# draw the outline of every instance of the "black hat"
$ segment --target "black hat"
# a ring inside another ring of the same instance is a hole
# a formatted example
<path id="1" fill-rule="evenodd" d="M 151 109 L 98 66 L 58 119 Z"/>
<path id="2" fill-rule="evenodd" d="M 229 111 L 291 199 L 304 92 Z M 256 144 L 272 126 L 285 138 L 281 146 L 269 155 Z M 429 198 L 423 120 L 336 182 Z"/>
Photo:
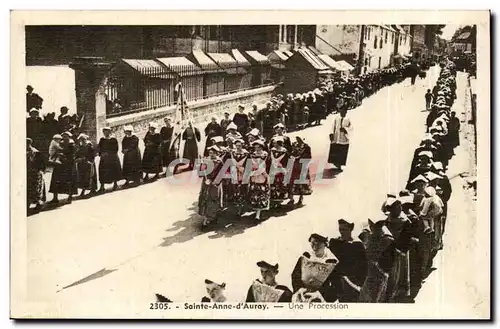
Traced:
<path id="1" fill-rule="evenodd" d="M 226 284 L 225 283 L 219 284 L 211 280 L 207 279 L 204 280 L 206 281 L 204 281 L 206 285 L 211 285 L 218 286 L 222 288 L 225 288 Z"/>
<path id="2" fill-rule="evenodd" d="M 312 234 L 311 234 L 308 241 L 309 241 L 310 243 L 313 238 L 316 240 L 321 241 L 319 242 L 324 242 L 326 244 L 328 242 L 328 238 L 319 234 L 315 233 L 314 233 Z"/>
<path id="3" fill-rule="evenodd" d="M 340 224 L 344 224 L 349 226 L 352 231 L 354 228 L 354 223 L 346 221 L 345 219 L 339 219 L 338 222 Z"/>
<path id="4" fill-rule="evenodd" d="M 258 267 L 262 268 L 269 269 L 277 271 L 279 267 L 278 263 L 277 263 L 274 265 L 271 264 L 265 261 L 260 261 L 256 263 Z"/>

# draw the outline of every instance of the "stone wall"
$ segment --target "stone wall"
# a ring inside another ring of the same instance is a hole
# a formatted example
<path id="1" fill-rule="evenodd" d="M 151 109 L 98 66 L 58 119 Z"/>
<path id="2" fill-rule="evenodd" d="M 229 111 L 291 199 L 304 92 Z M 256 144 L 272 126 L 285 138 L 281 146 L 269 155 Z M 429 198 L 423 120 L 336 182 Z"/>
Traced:
<path id="1" fill-rule="evenodd" d="M 219 123 L 222 118 L 224 112 L 235 113 L 239 104 L 245 105 L 245 112 L 251 111 L 252 104 L 256 104 L 262 109 L 267 101 L 269 101 L 276 86 L 268 86 L 240 92 L 192 102 L 188 104 L 192 117 L 193 123 L 200 128 L 204 128 L 203 123 L 210 121 L 211 116 L 217 116 Z M 135 133 L 141 139 L 147 132 L 149 123 L 153 122 L 157 123 L 159 127 L 164 126 L 164 117 L 171 117 L 174 121 L 175 106 L 160 108 L 106 119 L 106 124 L 110 126 L 114 135 L 120 142 L 124 135 L 123 128 L 126 125 L 132 125 Z M 102 136 L 102 131 L 97 131 L 99 138 Z"/>

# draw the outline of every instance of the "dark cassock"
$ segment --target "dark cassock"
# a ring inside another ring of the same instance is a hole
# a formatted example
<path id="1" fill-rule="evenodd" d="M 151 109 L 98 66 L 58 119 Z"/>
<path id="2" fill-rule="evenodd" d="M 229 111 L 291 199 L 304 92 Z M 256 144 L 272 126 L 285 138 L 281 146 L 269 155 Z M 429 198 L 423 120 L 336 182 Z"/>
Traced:
<path id="1" fill-rule="evenodd" d="M 161 146 L 162 140 L 160 134 L 156 132 L 152 132 L 151 130 L 146 133 L 144 139 L 144 143 L 145 147 L 143 156 L 142 161 L 142 169 L 143 173 L 148 174 L 153 174 L 158 175 L 162 170 L 162 165 Z"/>
<path id="2" fill-rule="evenodd" d="M 335 270 L 341 277 L 341 287 L 339 294 L 339 302 L 357 302 L 359 298 L 359 292 L 365 281 L 367 273 L 367 261 L 365 247 L 361 241 L 355 239 L 345 240 L 340 237 L 331 239 L 329 243 L 329 248 L 339 260 L 339 263 Z"/>
<path id="3" fill-rule="evenodd" d="M 77 170 L 76 186 L 82 190 L 82 195 L 84 190 L 89 190 L 93 193 L 97 188 L 97 174 L 95 162 L 95 156 L 96 156 L 93 144 L 88 140 L 82 143 L 77 146 L 76 153 L 76 172 Z"/>
<path id="4" fill-rule="evenodd" d="M 213 145 L 211 139 L 216 136 L 222 136 L 222 129 L 220 125 L 214 120 L 208 124 L 205 129 L 206 142 L 205 143 L 205 149 L 203 153 L 206 157 L 207 153 L 207 148 Z"/>
<path id="5" fill-rule="evenodd" d="M 248 131 L 249 123 L 249 119 L 247 114 L 245 113 L 235 113 L 232 120 L 236 125 L 238 128 L 237 130 L 243 135 L 245 135 Z"/>
<path id="6" fill-rule="evenodd" d="M 139 147 L 139 139 L 136 135 L 132 134 L 129 136 L 124 136 L 122 140 L 123 165 L 122 172 L 123 177 L 127 181 L 139 182 L 142 174 L 141 169 L 141 155 Z"/>
<path id="7" fill-rule="evenodd" d="M 120 160 L 118 156 L 118 152 L 119 146 L 117 139 L 114 137 L 102 137 L 99 142 L 98 147 L 98 153 L 100 157 L 99 168 L 99 182 L 102 184 L 106 184 L 115 183 L 123 178 L 121 177 L 122 170 Z"/>
<path id="8" fill-rule="evenodd" d="M 63 140 L 60 145 L 62 147 L 60 160 L 61 164 L 55 164 L 52 174 L 49 192 L 55 194 L 66 194 L 71 195 L 79 193 L 76 186 L 76 177 L 75 154 L 75 142 L 71 139 L 67 140 L 68 141 Z"/>
<path id="9" fill-rule="evenodd" d="M 199 157 L 198 143 L 201 141 L 201 137 L 200 132 L 197 128 L 192 126 L 188 126 L 182 134 L 182 140 L 185 141 L 183 158 L 190 160 L 190 168 L 193 168 L 195 160 Z"/>
<path id="10" fill-rule="evenodd" d="M 160 133 L 162 144 L 161 151 L 162 159 L 162 163 L 164 167 L 168 166 L 176 157 L 175 156 L 175 150 L 173 144 L 172 146 L 172 141 L 174 129 L 174 126 L 168 127 L 165 126 L 161 128 Z"/>
<path id="11" fill-rule="evenodd" d="M 28 144 L 26 153 L 27 159 L 27 204 L 28 208 L 31 204 L 35 203 L 39 206 L 46 201 L 46 194 L 45 183 L 43 175 L 46 166 L 41 153 L 35 148 Z"/>

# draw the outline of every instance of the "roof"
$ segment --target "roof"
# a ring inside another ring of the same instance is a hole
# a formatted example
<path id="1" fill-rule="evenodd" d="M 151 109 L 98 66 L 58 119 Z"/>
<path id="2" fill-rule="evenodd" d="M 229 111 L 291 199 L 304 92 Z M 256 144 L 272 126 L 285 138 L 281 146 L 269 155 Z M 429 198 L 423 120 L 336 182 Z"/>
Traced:
<path id="1" fill-rule="evenodd" d="M 321 61 L 324 63 L 329 67 L 336 70 L 342 70 L 342 67 L 338 65 L 336 61 L 334 60 L 329 56 L 325 54 L 317 56 L 321 59 Z"/>
<path id="2" fill-rule="evenodd" d="M 397 32 L 396 29 L 393 28 L 388 25 L 378 25 L 381 27 L 388 30 L 393 32 Z"/>
<path id="3" fill-rule="evenodd" d="M 152 77 L 154 78 L 171 79 L 175 78 L 176 75 L 166 67 L 160 63 L 154 60 L 142 59 L 122 59 L 121 61 L 142 75 Z"/>
<path id="4" fill-rule="evenodd" d="M 286 55 L 284 52 L 277 50 L 276 50 L 268 54 L 267 58 L 272 62 L 282 62 L 287 60 L 290 56 Z"/>
<path id="5" fill-rule="evenodd" d="M 231 74 L 245 74 L 246 70 L 241 67 L 238 63 L 230 54 L 226 53 L 207 53 L 208 57 L 210 57 L 219 67 L 223 68 L 226 73 Z"/>
<path id="6" fill-rule="evenodd" d="M 311 51 L 307 49 L 298 49 L 295 55 L 295 56 L 299 55 L 303 57 L 311 66 L 317 70 L 329 70 L 330 68 L 318 57 Z"/>
<path id="7" fill-rule="evenodd" d="M 205 52 L 194 50 L 196 51 L 192 51 L 191 56 L 194 60 L 197 65 L 202 68 L 203 71 L 207 73 L 220 72 L 221 70 L 219 66 L 209 57 L 204 53 Z"/>
<path id="8" fill-rule="evenodd" d="M 231 52 L 232 56 L 234 57 L 238 64 L 242 65 L 243 66 L 249 66 L 251 65 L 249 61 L 244 57 L 238 49 L 232 49 Z"/>
<path id="9" fill-rule="evenodd" d="M 189 76 L 198 75 L 202 74 L 202 70 L 196 65 L 184 57 L 167 57 L 165 58 L 157 58 L 157 60 L 166 66 L 172 71 L 177 73 L 182 76 Z"/>
<path id="10" fill-rule="evenodd" d="M 306 49 L 310 50 L 313 54 L 317 56 L 323 54 L 320 51 L 313 46 L 308 46 Z"/>
<path id="11" fill-rule="evenodd" d="M 339 61 L 338 60 L 337 64 L 344 68 L 344 71 L 350 70 L 349 71 L 354 69 L 354 67 L 347 62 L 343 60 Z"/>
<path id="12" fill-rule="evenodd" d="M 252 60 L 260 64 L 268 64 L 270 63 L 267 57 L 263 55 L 257 51 L 246 51 L 246 53 L 249 57 Z"/>

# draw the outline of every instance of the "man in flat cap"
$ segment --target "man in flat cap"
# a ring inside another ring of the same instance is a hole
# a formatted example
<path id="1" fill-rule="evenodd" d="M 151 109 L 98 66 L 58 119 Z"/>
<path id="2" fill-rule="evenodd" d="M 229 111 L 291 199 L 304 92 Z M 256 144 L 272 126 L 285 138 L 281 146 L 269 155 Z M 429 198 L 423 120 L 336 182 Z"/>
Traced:
<path id="1" fill-rule="evenodd" d="M 256 263 L 260 269 L 261 279 L 256 279 L 250 287 L 247 294 L 246 302 L 283 302 L 287 303 L 291 302 L 292 296 L 292 292 L 287 286 L 279 285 L 276 281 L 276 276 L 279 272 L 277 263 L 273 265 L 265 261 L 260 261 Z"/>

